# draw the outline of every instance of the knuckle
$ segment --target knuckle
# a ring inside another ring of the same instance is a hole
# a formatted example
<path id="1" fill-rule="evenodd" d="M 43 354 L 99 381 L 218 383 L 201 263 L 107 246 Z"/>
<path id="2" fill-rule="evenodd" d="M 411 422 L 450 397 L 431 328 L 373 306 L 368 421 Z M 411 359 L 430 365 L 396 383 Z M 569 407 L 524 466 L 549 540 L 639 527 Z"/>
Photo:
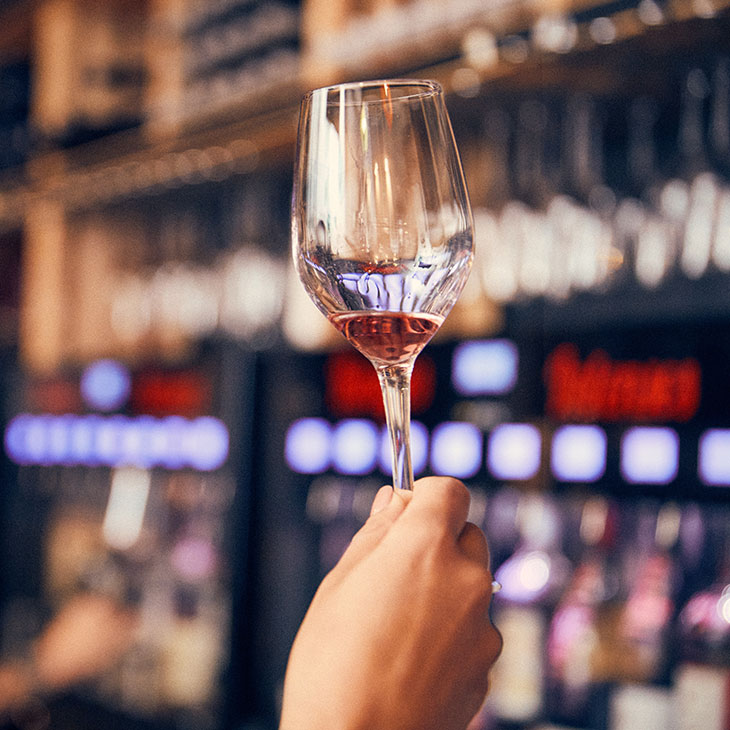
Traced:
<path id="1" fill-rule="evenodd" d="M 469 492 L 465 485 L 459 480 L 453 477 L 445 476 L 431 476 L 421 480 L 428 490 L 433 493 L 437 494 L 443 499 L 449 501 L 468 501 L 470 498 Z"/>
<path id="2" fill-rule="evenodd" d="M 444 477 L 441 481 L 441 486 L 444 496 L 450 500 L 469 503 L 470 499 L 470 494 L 466 486 L 458 479 L 451 477 Z"/>
<path id="3" fill-rule="evenodd" d="M 487 648 L 489 655 L 491 658 L 490 663 L 496 661 L 501 654 L 503 649 L 504 641 L 502 634 L 490 621 L 487 633 Z"/>

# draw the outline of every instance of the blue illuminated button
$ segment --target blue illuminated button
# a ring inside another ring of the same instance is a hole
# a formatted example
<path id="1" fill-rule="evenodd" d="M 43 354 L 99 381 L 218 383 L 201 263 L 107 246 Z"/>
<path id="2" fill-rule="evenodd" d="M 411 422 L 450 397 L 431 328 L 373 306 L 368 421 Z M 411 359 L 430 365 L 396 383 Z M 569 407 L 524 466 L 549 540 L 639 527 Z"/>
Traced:
<path id="1" fill-rule="evenodd" d="M 699 444 L 698 473 L 700 478 L 705 484 L 713 486 L 730 486 L 730 429 L 711 429 L 702 434 Z"/>
<path id="2" fill-rule="evenodd" d="M 69 464 L 71 453 L 71 446 L 69 436 L 73 417 L 69 415 L 62 415 L 60 416 L 50 417 L 46 423 L 46 461 L 50 464 Z"/>
<path id="3" fill-rule="evenodd" d="M 14 462 L 21 465 L 31 463 L 32 459 L 29 453 L 28 442 L 28 436 L 34 417 L 27 414 L 22 414 L 12 419 L 6 428 L 4 441 L 5 451 L 8 457 Z"/>
<path id="4" fill-rule="evenodd" d="M 465 422 L 447 422 L 439 425 L 433 431 L 431 441 L 431 468 L 435 474 L 450 475 L 459 478 L 468 478 L 474 476 L 479 470 L 481 466 L 483 450 L 482 442 L 483 438 L 481 431 L 473 424 Z"/>
<path id="5" fill-rule="evenodd" d="M 287 432 L 285 442 L 285 459 L 292 470 L 299 473 L 310 474 L 322 473 L 328 469 L 330 464 L 331 427 L 328 422 L 320 418 L 302 418 L 292 423 Z"/>
<path id="6" fill-rule="evenodd" d="M 126 419 L 121 425 L 120 432 L 120 454 L 117 466 L 134 466 L 140 468 L 154 465 L 149 463 L 147 457 L 147 446 L 145 440 L 146 432 L 139 419 Z"/>
<path id="7" fill-rule="evenodd" d="M 78 416 L 74 417 L 69 427 L 69 460 L 71 464 L 92 466 L 98 463 L 96 456 L 95 446 L 96 430 L 101 417 L 91 415 L 89 416 Z"/>
<path id="8" fill-rule="evenodd" d="M 125 418 L 121 416 L 102 419 L 98 421 L 95 433 L 96 438 L 95 449 L 95 453 L 100 463 L 109 466 L 115 466 L 121 462 L 123 454 L 122 447 L 123 428 L 126 422 Z"/>
<path id="9" fill-rule="evenodd" d="M 557 429 L 553 436 L 551 456 L 551 469 L 555 478 L 563 481 L 580 482 L 594 482 L 601 478 L 605 472 L 607 439 L 605 431 L 596 425 L 566 425 Z"/>
<path id="10" fill-rule="evenodd" d="M 493 340 L 474 341 L 463 343 L 455 349 L 452 360 L 452 384 L 456 391 L 464 396 L 481 395 L 500 395 L 511 391 L 517 381 L 518 369 L 518 350 L 514 343 L 508 340 L 499 339 Z"/>
<path id="11" fill-rule="evenodd" d="M 224 423 L 215 417 L 199 417 L 192 421 L 188 427 L 189 448 L 187 453 L 190 466 L 199 471 L 212 471 L 222 466 L 227 459 L 229 448 L 229 437 L 228 430 Z"/>
<path id="12" fill-rule="evenodd" d="M 410 437 L 412 466 L 414 475 L 418 475 L 424 471 L 426 467 L 428 459 L 428 432 L 425 426 L 421 423 L 417 421 L 412 421 L 410 425 Z M 392 473 L 392 457 L 391 440 L 387 427 L 383 427 L 381 434 L 381 442 L 379 456 L 379 465 L 382 472 L 390 476 Z"/>
<path id="13" fill-rule="evenodd" d="M 631 483 L 658 484 L 667 484 L 677 477 L 679 457 L 679 437 L 675 430 L 665 427 L 636 427 L 624 432 L 621 443 L 621 472 L 625 480 Z"/>
<path id="14" fill-rule="evenodd" d="M 119 415 L 111 416 L 40 415 L 22 414 L 13 419 L 6 429 L 4 441 L 6 453 L 11 460 L 20 465 L 108 466 L 112 467 L 131 466 L 145 469 L 157 466 L 173 469 L 189 467 L 199 471 L 209 471 L 221 467 L 228 456 L 229 434 L 226 425 L 218 419 L 206 416 L 191 420 L 178 416 L 159 419 L 149 416 L 130 418 Z"/>
<path id="15" fill-rule="evenodd" d="M 489 435 L 487 464 L 490 472 L 495 478 L 505 480 L 526 480 L 534 477 L 540 469 L 542 440 L 539 430 L 531 424 L 503 424 L 496 427 Z"/>
<path id="16" fill-rule="evenodd" d="M 333 432 L 332 451 L 332 458 L 333 468 L 340 473 L 350 475 L 361 475 L 372 471 L 376 466 L 379 448 L 379 435 L 378 430 L 374 423 L 365 419 L 344 419 L 335 425 Z"/>
<path id="17" fill-rule="evenodd" d="M 180 416 L 168 416 L 162 419 L 167 440 L 167 445 L 161 465 L 166 468 L 172 470 L 181 468 L 187 465 L 187 451 L 190 445 L 187 439 L 187 420 Z"/>
<path id="18" fill-rule="evenodd" d="M 165 423 L 160 419 L 149 416 L 142 416 L 137 419 L 139 432 L 141 437 L 140 466 L 163 466 L 166 462 L 169 442 L 167 430 Z"/>
<path id="19" fill-rule="evenodd" d="M 126 367 L 117 361 L 108 359 L 102 359 L 91 364 L 83 372 L 80 383 L 81 394 L 88 405 L 102 411 L 109 411 L 117 409 L 124 404 L 129 396 L 131 385 L 131 376 Z"/>

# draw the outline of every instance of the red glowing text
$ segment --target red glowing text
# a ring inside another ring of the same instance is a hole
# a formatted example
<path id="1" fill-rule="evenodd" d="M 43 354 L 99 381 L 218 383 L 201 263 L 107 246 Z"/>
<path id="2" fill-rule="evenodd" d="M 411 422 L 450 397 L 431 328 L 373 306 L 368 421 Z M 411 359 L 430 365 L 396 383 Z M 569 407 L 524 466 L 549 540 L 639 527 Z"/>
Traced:
<path id="1" fill-rule="evenodd" d="M 547 414 L 560 420 L 649 422 L 664 421 L 686 422 L 696 414 L 701 401 L 701 366 L 695 358 L 690 357 L 679 360 L 654 358 L 644 361 L 630 360 L 622 361 L 614 360 L 603 350 L 594 350 L 582 361 L 576 345 L 565 343 L 555 348 L 547 358 L 544 370 Z"/>

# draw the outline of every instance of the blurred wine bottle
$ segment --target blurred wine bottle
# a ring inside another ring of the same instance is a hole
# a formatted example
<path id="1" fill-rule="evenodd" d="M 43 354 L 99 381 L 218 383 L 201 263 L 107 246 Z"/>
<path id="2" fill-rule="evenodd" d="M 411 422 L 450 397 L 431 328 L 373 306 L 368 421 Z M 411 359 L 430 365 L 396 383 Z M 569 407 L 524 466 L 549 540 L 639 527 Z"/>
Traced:
<path id="1" fill-rule="evenodd" d="M 38 133 L 52 145 L 73 145 L 113 132 L 136 126 L 142 122 L 144 92 L 146 81 L 143 40 L 146 16 L 142 4 L 131 1 L 114 4 L 87 2 L 83 0 L 52 0 L 39 4 L 34 17 L 35 42 L 32 105 L 32 117 Z"/>
<path id="2" fill-rule="evenodd" d="M 504 648 L 499 661 L 493 670 L 490 693 L 483 712 L 486 716 L 495 718 L 501 728 L 520 727 L 520 723 L 535 721 L 542 717 L 545 686 L 544 648 L 550 615 L 563 589 L 570 570 L 569 560 L 562 552 L 563 525 L 557 503 L 546 495 L 526 494 L 521 497 L 516 516 L 520 534 L 520 542 L 515 552 L 496 570 L 496 578 L 503 587 L 495 599 L 493 620 L 504 637 Z"/>
<path id="3" fill-rule="evenodd" d="M 718 510 L 707 510 L 705 516 L 709 529 L 706 555 L 712 568 L 706 577 L 706 583 L 691 595 L 680 611 L 677 624 L 678 660 L 674 674 L 674 684 L 677 730 L 728 730 L 730 726 L 730 519 L 725 507 Z M 714 564 L 710 562 L 714 553 Z"/>
<path id="4" fill-rule="evenodd" d="M 586 499 L 582 506 L 578 531 L 581 554 L 576 567 L 552 617 L 546 646 L 547 662 L 547 674 L 545 700 L 546 711 L 551 721 L 584 727 L 603 728 L 601 718 L 605 718 L 609 684 L 607 667 L 610 663 L 612 637 L 607 629 L 606 612 L 618 590 L 618 575 L 611 556 L 617 547 L 619 520 L 618 508 L 604 497 L 597 496 Z"/>

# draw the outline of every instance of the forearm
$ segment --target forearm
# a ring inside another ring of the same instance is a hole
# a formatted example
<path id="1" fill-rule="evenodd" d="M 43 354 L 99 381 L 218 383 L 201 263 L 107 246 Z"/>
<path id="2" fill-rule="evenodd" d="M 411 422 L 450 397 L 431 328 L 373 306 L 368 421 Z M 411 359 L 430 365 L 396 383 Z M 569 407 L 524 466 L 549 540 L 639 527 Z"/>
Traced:
<path id="1" fill-rule="evenodd" d="M 31 701 L 40 693 L 40 685 L 32 656 L 10 660 L 0 663 L 0 719 L 6 717 L 13 711 Z"/>

